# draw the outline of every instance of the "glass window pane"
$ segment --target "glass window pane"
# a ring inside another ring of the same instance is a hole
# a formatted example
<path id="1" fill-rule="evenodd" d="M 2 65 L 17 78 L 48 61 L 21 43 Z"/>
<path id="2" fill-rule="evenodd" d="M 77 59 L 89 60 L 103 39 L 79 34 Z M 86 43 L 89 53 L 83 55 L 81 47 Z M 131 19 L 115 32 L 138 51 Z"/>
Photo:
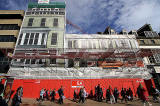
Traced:
<path id="1" fill-rule="evenodd" d="M 52 34 L 51 45 L 56 45 L 57 41 L 57 33 L 54 33 Z"/>

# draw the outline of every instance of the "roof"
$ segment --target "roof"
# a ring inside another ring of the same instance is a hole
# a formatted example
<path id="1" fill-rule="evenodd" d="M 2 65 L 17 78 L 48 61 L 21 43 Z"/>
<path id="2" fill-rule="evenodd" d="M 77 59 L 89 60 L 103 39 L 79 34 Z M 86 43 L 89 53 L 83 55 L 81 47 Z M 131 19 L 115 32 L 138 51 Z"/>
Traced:
<path id="1" fill-rule="evenodd" d="M 28 8 L 65 8 L 66 4 L 65 6 L 65 2 L 50 2 L 49 4 L 43 3 L 39 4 L 34 2 L 30 2 L 28 5 Z"/>

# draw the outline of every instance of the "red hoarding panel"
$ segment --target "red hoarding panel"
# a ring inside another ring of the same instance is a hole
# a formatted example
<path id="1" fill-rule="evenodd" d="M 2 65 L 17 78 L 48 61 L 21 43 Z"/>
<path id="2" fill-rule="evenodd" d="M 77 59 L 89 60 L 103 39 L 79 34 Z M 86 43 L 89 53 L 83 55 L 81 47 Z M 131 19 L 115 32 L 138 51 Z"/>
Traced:
<path id="1" fill-rule="evenodd" d="M 14 80 L 14 82 L 12 88 L 12 90 L 16 91 L 16 89 L 20 86 L 22 86 L 24 90 L 23 91 L 23 97 L 26 98 L 38 98 L 40 94 L 40 91 L 42 88 L 50 90 L 56 89 L 57 92 L 62 85 L 64 89 L 64 94 L 66 98 L 73 98 L 73 94 L 74 90 L 76 90 L 78 94 L 80 87 L 85 87 L 86 90 L 88 94 L 92 91 L 94 96 L 95 92 L 95 88 L 99 83 L 101 87 L 102 87 L 104 96 L 105 98 L 106 90 L 111 86 L 113 90 L 116 86 L 117 87 L 119 91 L 119 93 L 123 86 L 123 88 L 131 88 L 135 96 L 137 88 L 140 85 L 138 84 L 142 84 L 142 86 L 146 88 L 146 86 L 143 79 L 133 79 L 36 79 L 26 79 L 28 80 L 23 79 L 19 80 L 20 79 Z M 58 98 L 58 94 L 56 94 L 56 98 Z"/>

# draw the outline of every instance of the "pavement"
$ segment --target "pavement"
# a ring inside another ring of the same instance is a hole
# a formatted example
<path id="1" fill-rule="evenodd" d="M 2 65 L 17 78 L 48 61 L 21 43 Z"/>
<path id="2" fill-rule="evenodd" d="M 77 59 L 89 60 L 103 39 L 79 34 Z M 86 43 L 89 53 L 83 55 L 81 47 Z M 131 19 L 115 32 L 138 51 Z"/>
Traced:
<path id="1" fill-rule="evenodd" d="M 87 100 L 84 104 L 80 103 L 73 102 L 72 100 L 66 99 L 64 100 L 64 104 L 60 104 L 62 105 L 58 104 L 58 103 L 57 101 L 53 102 L 47 101 L 39 102 L 35 100 L 37 99 L 32 99 L 24 98 L 23 97 L 21 106 L 143 106 L 143 104 L 141 100 L 134 99 L 132 102 L 125 103 L 124 101 L 122 104 L 120 100 L 118 100 L 118 103 L 114 104 L 106 103 L 104 99 L 103 102 L 98 102 L 93 100 L 87 99 Z M 153 106 L 160 106 L 160 103 L 154 103 L 151 99 L 150 102 L 152 105 Z M 10 106 L 11 103 L 9 103 L 9 106 Z"/>

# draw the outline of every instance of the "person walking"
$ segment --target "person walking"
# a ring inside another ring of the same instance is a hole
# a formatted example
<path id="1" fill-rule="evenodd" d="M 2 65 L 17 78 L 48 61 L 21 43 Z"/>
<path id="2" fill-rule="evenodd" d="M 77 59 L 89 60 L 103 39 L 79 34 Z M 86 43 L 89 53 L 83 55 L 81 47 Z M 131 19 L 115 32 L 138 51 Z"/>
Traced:
<path id="1" fill-rule="evenodd" d="M 147 92 L 143 86 L 141 84 L 140 89 L 140 93 L 142 102 L 143 100 L 143 105 L 146 106 L 146 102 L 149 106 L 152 106 L 151 102 L 150 104 L 148 100 L 149 100 L 149 99 L 147 95 Z"/>
<path id="2" fill-rule="evenodd" d="M 115 98 L 115 102 L 116 104 L 119 96 L 119 93 L 117 89 L 118 88 L 115 88 L 113 93 Z"/>
<path id="3" fill-rule="evenodd" d="M 77 95 L 76 90 L 74 90 L 73 99 L 73 100 L 75 103 L 77 99 Z"/>
<path id="4" fill-rule="evenodd" d="M 127 103 L 126 93 L 126 89 L 122 88 L 121 93 L 121 97 L 122 97 L 121 101 L 122 103 L 124 99 Z"/>
<path id="5" fill-rule="evenodd" d="M 128 93 L 128 100 L 131 101 L 133 100 L 133 90 L 132 92 L 131 88 L 129 88 Z"/>
<path id="6" fill-rule="evenodd" d="M 136 92 L 138 96 L 139 100 L 141 98 L 140 91 L 141 87 L 140 89 L 141 84 L 140 84 L 137 89 L 137 92 Z"/>
<path id="7" fill-rule="evenodd" d="M 115 103 L 115 98 L 113 94 L 113 91 L 110 85 L 109 87 L 110 97 L 110 101 L 111 105 L 113 103 Z"/>
<path id="8" fill-rule="evenodd" d="M 22 104 L 21 97 L 21 91 L 19 89 L 14 96 L 12 100 L 12 102 L 11 106 L 20 106 L 21 102 Z"/>
<path id="9" fill-rule="evenodd" d="M 45 92 L 43 88 L 42 88 L 40 92 L 40 96 L 39 100 L 43 101 L 44 99 L 44 94 Z"/>
<path id="10" fill-rule="evenodd" d="M 55 89 L 51 92 L 51 101 L 54 102 L 55 100 L 55 98 L 56 94 Z"/>
<path id="11" fill-rule="evenodd" d="M 106 91 L 106 104 L 109 100 L 110 102 L 110 92 L 108 88 Z"/>
<path id="12" fill-rule="evenodd" d="M 59 104 L 63 104 L 63 99 L 64 95 L 63 90 L 63 86 L 60 86 L 62 87 L 58 90 L 59 98 Z"/>
<path id="13" fill-rule="evenodd" d="M 46 93 L 46 99 L 49 100 L 49 93 L 48 95 L 49 91 L 47 89 L 45 93 Z"/>
<path id="14" fill-rule="evenodd" d="M 100 102 L 102 102 L 103 98 L 103 91 L 101 87 L 100 89 Z"/>
<path id="15" fill-rule="evenodd" d="M 2 84 L 0 84 L 0 102 L 0 106 L 8 106 L 8 105 L 5 100 L 5 98 L 4 100 L 2 96 L 1 96 L 3 92 L 4 88 L 4 85 Z"/>
<path id="16" fill-rule="evenodd" d="M 97 96 L 99 102 L 100 100 L 100 87 L 101 89 L 100 84 L 98 84 L 97 89 Z"/>
<path id="17" fill-rule="evenodd" d="M 79 97 L 79 102 L 80 104 L 82 100 L 82 103 L 84 103 L 85 95 L 83 88 L 81 88 L 79 94 L 80 99 Z"/>

